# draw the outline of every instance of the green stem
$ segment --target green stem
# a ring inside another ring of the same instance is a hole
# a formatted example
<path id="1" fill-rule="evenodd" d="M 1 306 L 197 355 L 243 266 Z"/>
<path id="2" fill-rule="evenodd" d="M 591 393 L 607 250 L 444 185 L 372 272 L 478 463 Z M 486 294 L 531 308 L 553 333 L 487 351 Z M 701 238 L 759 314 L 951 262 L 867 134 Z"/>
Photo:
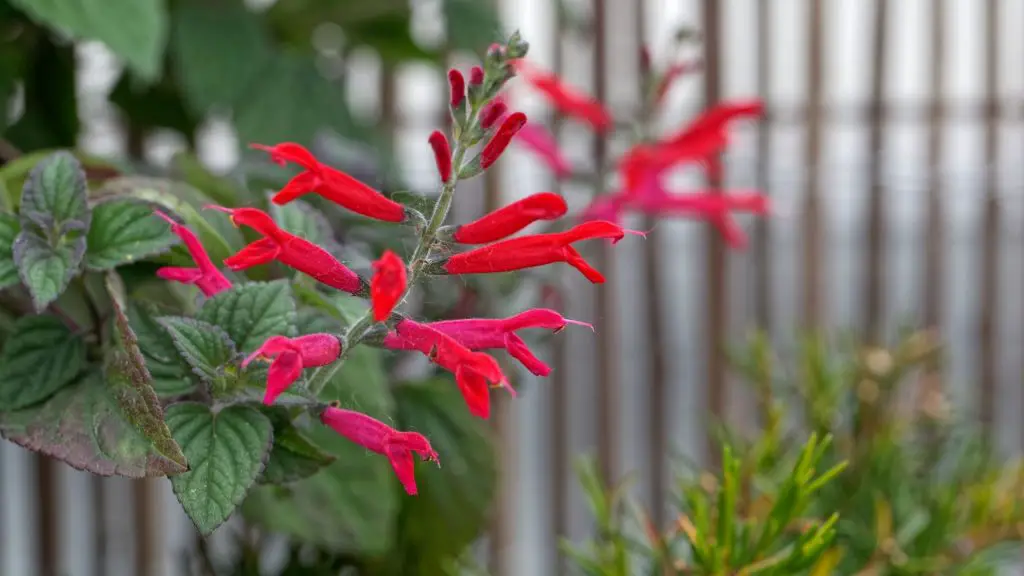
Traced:
<path id="1" fill-rule="evenodd" d="M 409 259 L 407 287 L 398 302 L 403 302 L 418 280 L 431 248 L 437 240 L 437 233 L 446 219 L 452 203 L 460 169 L 470 145 L 470 138 L 476 126 L 481 105 L 473 107 L 465 126 L 460 132 L 460 138 L 455 143 L 452 153 L 452 174 L 448 182 L 442 184 L 438 200 L 435 204 L 427 225 L 422 231 L 418 243 Z M 372 311 L 368 310 L 347 329 L 343 337 L 344 349 L 337 359 L 331 364 L 318 369 L 313 375 L 308 385 L 310 392 L 318 396 L 341 367 L 352 349 L 359 344 L 373 325 Z"/>

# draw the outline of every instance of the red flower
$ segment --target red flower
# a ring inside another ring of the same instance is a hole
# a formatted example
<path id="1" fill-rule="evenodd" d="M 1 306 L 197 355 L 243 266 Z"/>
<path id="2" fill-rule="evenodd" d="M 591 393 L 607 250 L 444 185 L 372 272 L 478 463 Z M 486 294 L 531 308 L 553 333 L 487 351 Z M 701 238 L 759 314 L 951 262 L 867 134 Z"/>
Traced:
<path id="1" fill-rule="evenodd" d="M 481 113 L 481 127 L 486 130 L 491 128 L 495 124 L 504 117 L 507 111 L 507 106 L 502 100 L 496 99 L 484 107 Z"/>
<path id="2" fill-rule="evenodd" d="M 334 407 L 327 407 L 320 415 L 321 422 L 349 440 L 374 452 L 387 456 L 399 480 L 408 495 L 417 495 L 417 488 L 415 478 L 413 453 L 418 454 L 422 460 L 438 462 L 438 456 L 424 436 L 415 432 L 405 432 L 399 431 L 365 414 Z"/>
<path id="3" fill-rule="evenodd" d="M 507 147 L 517 132 L 526 124 L 527 120 L 526 116 L 521 112 L 516 112 L 507 117 L 490 140 L 484 147 L 481 153 L 481 168 L 486 169 L 497 160 Z"/>
<path id="4" fill-rule="evenodd" d="M 471 351 L 452 338 L 426 325 L 406 319 L 398 323 L 396 327 L 397 336 L 408 343 L 409 349 L 415 349 L 425 354 L 436 364 L 454 374 L 457 384 L 471 414 L 486 419 L 490 416 L 489 385 L 504 386 L 515 396 L 515 391 L 508 382 L 496 360 L 485 353 Z"/>
<path id="5" fill-rule="evenodd" d="M 359 295 L 364 293 L 365 287 L 359 276 L 318 245 L 281 229 L 267 213 L 254 208 L 244 208 L 232 209 L 216 206 L 208 207 L 229 213 L 232 223 L 236 226 L 244 225 L 252 228 L 265 237 L 252 243 L 224 261 L 225 265 L 234 270 L 242 270 L 276 260 L 287 266 L 304 273 L 327 285 L 349 293 Z"/>
<path id="6" fill-rule="evenodd" d="M 544 95 L 556 109 L 569 116 L 578 118 L 587 122 L 597 130 L 603 132 L 611 128 L 613 121 L 611 116 L 601 103 L 591 97 L 580 92 L 564 83 L 557 75 L 543 70 L 521 59 L 512 61 L 516 71 L 530 84 Z"/>
<path id="7" fill-rule="evenodd" d="M 559 147 L 556 137 L 541 124 L 528 123 L 517 132 L 515 141 L 533 152 L 554 171 L 557 177 L 563 178 L 571 174 L 572 170 L 571 164 Z M 492 102 L 504 104 L 503 96 L 499 96 Z M 507 106 L 505 106 L 504 114 L 507 114 Z"/>
<path id="8" fill-rule="evenodd" d="M 564 199 L 558 194 L 547 192 L 532 195 L 494 211 L 473 222 L 456 227 L 452 238 L 459 243 L 468 244 L 483 244 L 505 238 L 521 230 L 533 222 L 540 220 L 554 220 L 564 215 L 567 211 L 567 205 Z"/>
<path id="9" fill-rule="evenodd" d="M 404 294 L 407 286 L 407 273 L 406 268 L 400 257 L 388 249 L 373 265 L 375 272 L 371 281 L 371 297 L 374 319 L 377 323 L 387 319 Z"/>
<path id="10" fill-rule="evenodd" d="M 178 223 L 163 212 L 157 210 L 153 212 L 171 225 L 171 231 L 181 239 L 196 264 L 196 268 L 178 267 L 160 267 L 155 274 L 162 279 L 195 285 L 202 291 L 205 296 L 210 297 L 220 292 L 231 288 L 232 284 L 214 264 L 197 237 L 186 227 Z"/>
<path id="11" fill-rule="evenodd" d="M 265 394 L 263 403 L 271 406 L 277 397 L 301 376 L 302 369 L 327 365 L 336 360 L 342 351 L 340 341 L 333 334 L 319 333 L 293 338 L 281 336 L 271 336 L 254 352 L 245 359 L 242 364 L 243 368 L 256 359 L 273 359 L 269 368 Z"/>
<path id="12" fill-rule="evenodd" d="M 664 99 L 672 85 L 677 80 L 684 75 L 699 71 L 703 68 L 703 63 L 699 61 L 687 61 L 673 64 L 664 74 L 660 80 L 655 92 L 655 105 L 660 104 Z"/>
<path id="13" fill-rule="evenodd" d="M 452 256 L 440 265 L 445 272 L 453 274 L 493 273 L 524 269 L 559 262 L 565 262 L 576 268 L 592 283 L 603 283 L 605 279 L 601 273 L 591 267 L 571 245 L 575 242 L 594 238 L 608 238 L 615 242 L 622 239 L 627 232 L 644 236 L 644 233 L 624 229 L 615 223 L 604 221 L 591 221 L 579 225 L 565 232 L 524 236 L 504 240 Z"/>
<path id="14" fill-rule="evenodd" d="M 449 336 L 470 350 L 505 349 L 532 373 L 538 376 L 547 376 L 552 369 L 533 354 L 515 331 L 528 328 L 542 328 L 551 330 L 557 333 L 564 329 L 570 324 L 574 324 L 594 328 L 590 324 L 565 318 L 555 311 L 548 309 L 531 309 L 509 318 L 497 319 L 472 318 L 434 322 L 426 325 L 431 328 Z M 417 349 L 414 343 L 408 341 L 396 332 L 391 332 L 384 338 L 384 347 L 403 350 Z"/>
<path id="15" fill-rule="evenodd" d="M 347 174 L 327 165 L 320 163 L 307 149 L 296 143 L 282 143 L 271 147 L 259 144 L 251 144 L 252 148 L 266 151 L 271 154 L 271 159 L 282 166 L 289 162 L 298 164 L 305 169 L 285 185 L 272 199 L 275 204 L 284 205 L 308 193 L 316 193 L 328 200 L 356 213 L 379 220 L 397 223 L 405 222 L 407 216 L 403 205 L 387 198 L 378 191 Z"/>
<path id="16" fill-rule="evenodd" d="M 450 90 L 450 107 L 454 109 L 458 108 L 464 101 L 466 94 L 465 78 L 460 71 L 454 68 L 449 70 L 448 74 L 448 78 Z"/>
<path id="17" fill-rule="evenodd" d="M 445 135 L 439 131 L 434 131 L 427 140 L 433 151 L 437 168 L 442 182 L 446 183 L 450 180 L 452 171 L 452 158 L 449 143 Z"/>

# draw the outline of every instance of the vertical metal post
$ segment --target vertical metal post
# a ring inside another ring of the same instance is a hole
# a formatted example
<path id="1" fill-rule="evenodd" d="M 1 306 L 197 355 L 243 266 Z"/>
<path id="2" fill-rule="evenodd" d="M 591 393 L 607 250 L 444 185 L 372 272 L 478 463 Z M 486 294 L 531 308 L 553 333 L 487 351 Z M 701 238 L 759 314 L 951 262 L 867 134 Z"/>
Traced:
<path id="1" fill-rule="evenodd" d="M 884 305 L 884 271 L 885 225 L 883 207 L 880 154 L 883 138 L 883 122 L 882 113 L 884 89 L 884 76 L 887 51 L 887 37 L 889 0 L 877 0 L 873 32 L 871 95 L 872 104 L 870 130 L 870 186 L 869 199 L 865 286 L 866 303 L 864 312 L 866 321 L 865 335 L 869 340 L 878 341 L 882 340 Z"/>

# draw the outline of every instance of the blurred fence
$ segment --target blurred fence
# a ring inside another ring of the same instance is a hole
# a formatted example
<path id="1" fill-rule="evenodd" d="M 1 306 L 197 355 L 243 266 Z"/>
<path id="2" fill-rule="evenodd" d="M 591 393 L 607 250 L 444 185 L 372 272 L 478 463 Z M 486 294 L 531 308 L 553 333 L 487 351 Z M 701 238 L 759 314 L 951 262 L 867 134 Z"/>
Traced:
<path id="1" fill-rule="evenodd" d="M 570 24 L 548 0 L 502 0 L 508 29 L 520 28 L 531 43 L 531 56 L 596 94 L 623 118 L 636 111 L 640 42 L 664 64 L 672 29 L 685 23 L 703 30 L 705 71 L 674 91 L 660 124 L 668 131 L 708 103 L 735 97 L 762 96 L 770 109 L 764 122 L 741 131 L 726 165 L 725 187 L 760 187 L 772 195 L 778 213 L 766 221 L 743 220 L 753 239 L 748 253 L 727 252 L 713 230 L 690 222 L 659 222 L 646 242 L 626 242 L 597 259 L 611 281 L 598 288 L 566 274 L 562 305 L 569 316 L 595 322 L 599 333 L 567 331 L 552 348 L 556 370 L 549 379 L 529 382 L 519 401 L 501 399 L 495 420 L 501 435 L 505 479 L 493 530 L 482 552 L 496 574 L 527 575 L 560 574 L 556 537 L 582 538 L 589 524 L 571 472 L 571 459 L 580 452 L 596 452 L 608 477 L 638 472 L 637 495 L 656 510 L 664 510 L 672 456 L 705 457 L 707 416 L 720 415 L 740 423 L 751 413 L 750 397 L 727 375 L 720 349 L 754 327 L 766 327 L 784 350 L 804 328 L 854 329 L 881 339 L 903 324 L 938 327 L 951 347 L 953 394 L 988 424 L 1006 454 L 1020 452 L 1024 429 L 1021 425 L 1024 261 L 1024 34 L 1024 3 L 1016 0 L 883 0 L 852 2 L 817 0 L 583 0 L 568 4 L 590 15 L 596 42 L 570 30 Z M 180 551 L 196 543 L 165 482 L 92 478 L 5 444 L 0 447 L 0 575 L 179 574 Z M 439 71 L 418 66 L 382 72 L 370 56 L 353 62 L 347 80 L 362 88 L 353 96 L 357 108 L 382 116 L 381 126 L 393 131 L 409 182 L 425 189 L 434 178 L 425 136 L 443 118 L 445 85 Z M 574 207 L 583 206 L 588 189 L 570 184 L 559 186 L 528 157 L 516 153 L 477 193 L 462 191 L 459 219 L 542 188 L 562 190 Z M 100 154 L 122 150 L 123 138 L 103 97 L 112 62 L 92 46 L 82 51 L 83 106 L 95 113 L 83 146 Z M 628 143 L 595 139 L 579 127 L 550 117 L 573 160 L 593 170 L 610 164 Z M 232 137 L 212 121 L 199 149 L 215 167 L 233 163 Z M 155 136 L 145 145 L 157 162 L 180 144 Z M 544 121 L 542 103 L 527 95 L 519 101 L 533 121 Z M 367 78 L 379 78 L 377 89 L 366 90 Z M 229 540 L 230 525 L 213 539 Z"/>

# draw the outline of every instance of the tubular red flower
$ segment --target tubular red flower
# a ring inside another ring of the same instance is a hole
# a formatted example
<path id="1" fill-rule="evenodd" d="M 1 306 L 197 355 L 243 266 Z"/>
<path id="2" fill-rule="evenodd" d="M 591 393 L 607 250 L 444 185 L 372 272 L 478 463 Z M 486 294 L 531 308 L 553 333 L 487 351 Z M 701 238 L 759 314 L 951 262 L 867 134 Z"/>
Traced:
<path id="1" fill-rule="evenodd" d="M 191 230 L 175 221 L 162 211 L 154 210 L 156 215 L 170 224 L 172 232 L 180 238 L 195 262 L 197 268 L 177 267 L 161 267 L 156 271 L 156 275 L 163 279 L 197 286 L 206 297 L 211 297 L 220 292 L 231 288 L 232 284 L 214 264 L 199 240 Z"/>
<path id="2" fill-rule="evenodd" d="M 538 376 L 547 376 L 551 370 L 549 366 L 534 356 L 525 343 L 515 332 L 522 329 L 533 328 L 541 328 L 559 332 L 572 324 L 594 328 L 588 323 L 567 319 L 557 312 L 549 309 L 531 309 L 511 317 L 503 319 L 494 319 L 474 318 L 443 321 L 427 324 L 427 326 L 451 337 L 460 344 L 471 350 L 505 349 L 532 373 Z M 415 345 L 402 337 L 396 332 L 391 332 L 384 338 L 384 347 L 402 350 L 417 349 Z"/>
<path id="3" fill-rule="evenodd" d="M 404 294 L 407 286 L 407 271 L 404 263 L 394 252 L 387 250 L 373 265 L 375 273 L 372 278 L 370 292 L 374 319 L 377 323 L 387 319 Z"/>
<path id="4" fill-rule="evenodd" d="M 403 205 L 389 199 L 370 186 L 343 172 L 320 162 L 306 149 L 298 144 L 286 142 L 272 146 L 252 144 L 252 148 L 268 152 L 274 162 L 283 165 L 290 161 L 305 168 L 272 197 L 274 204 L 283 205 L 309 193 L 315 193 L 353 212 L 375 219 L 396 223 L 405 222 L 407 215 Z"/>
<path id="5" fill-rule="evenodd" d="M 272 336 L 242 362 L 243 369 L 255 359 L 271 359 L 271 364 L 268 371 L 267 384 L 263 404 L 272 405 L 277 398 L 301 376 L 302 369 L 327 365 L 336 360 L 342 351 L 340 341 L 333 334 L 317 333 L 294 338 L 289 338 L 282 336 Z"/>
<path id="6" fill-rule="evenodd" d="M 413 453 L 418 454 L 421 460 L 439 462 L 438 455 L 432 448 L 428 440 L 420 433 L 399 431 L 365 414 L 332 406 L 325 409 L 320 416 L 321 422 L 351 441 L 373 452 L 387 456 L 397 477 L 408 495 L 417 495 L 417 486 L 415 480 Z"/>
<path id="7" fill-rule="evenodd" d="M 472 415 L 486 419 L 490 416 L 489 384 L 504 387 L 514 396 L 514 391 L 495 359 L 487 354 L 470 350 L 451 337 L 423 324 L 406 319 L 398 323 L 396 327 L 397 336 L 407 343 L 409 349 L 420 351 L 429 357 L 437 365 L 453 373 L 457 384 Z"/>
<path id="8" fill-rule="evenodd" d="M 531 151 L 553 170 L 557 178 L 563 178 L 572 173 L 572 166 L 561 150 L 554 135 L 541 124 L 528 123 L 517 132 L 515 141 Z M 493 101 L 496 103 L 500 102 L 504 104 L 504 99 L 500 95 Z M 507 115 L 507 104 L 503 113 Z"/>
<path id="9" fill-rule="evenodd" d="M 517 112 L 510 115 L 506 118 L 493 136 L 483 149 L 481 153 L 481 168 L 486 169 L 497 160 L 507 147 L 517 132 L 526 124 L 527 120 L 526 116 L 521 112 Z"/>
<path id="10" fill-rule="evenodd" d="M 507 109 L 507 104 L 501 100 L 497 99 L 486 105 L 481 113 L 480 122 L 483 129 L 489 129 L 505 116 Z"/>
<path id="11" fill-rule="evenodd" d="M 703 63 L 699 61 L 688 61 L 676 63 L 669 67 L 661 78 L 655 91 L 654 101 L 656 106 L 661 103 L 674 83 L 683 76 L 691 73 L 700 71 L 703 67 Z"/>
<path id="12" fill-rule="evenodd" d="M 527 82 L 544 95 L 555 108 L 566 115 L 586 121 L 597 131 L 603 132 L 611 128 L 613 120 L 610 114 L 601 103 L 594 99 L 565 84 L 557 75 L 543 70 L 521 59 L 512 61 L 515 69 Z"/>
<path id="13" fill-rule="evenodd" d="M 570 244 L 587 239 L 608 238 L 614 243 L 620 240 L 628 233 L 644 236 L 644 233 L 625 229 L 614 223 L 605 221 L 590 221 L 579 225 L 565 232 L 525 236 L 504 240 L 462 253 L 451 256 L 440 267 L 449 274 L 495 273 L 530 268 L 558 262 L 566 262 L 578 270 L 593 283 L 604 283 L 604 276 L 589 265 Z"/>
<path id="14" fill-rule="evenodd" d="M 450 180 L 452 171 L 452 158 L 449 143 L 445 135 L 439 131 L 434 131 L 428 139 L 428 141 L 433 151 L 436 165 L 442 182 L 446 183 Z"/>
<path id="15" fill-rule="evenodd" d="M 477 86 L 482 85 L 484 81 L 484 76 L 485 76 L 483 68 L 479 66 L 473 66 L 470 71 L 470 84 Z"/>
<path id="16" fill-rule="evenodd" d="M 505 238 L 521 230 L 530 224 L 539 220 L 554 220 L 563 216 L 568 208 L 564 199 L 558 194 L 546 192 L 534 194 L 490 213 L 471 223 L 458 226 L 452 236 L 455 241 L 465 244 L 483 244 Z"/>
<path id="17" fill-rule="evenodd" d="M 462 103 L 466 95 L 466 88 L 464 76 L 459 70 L 453 68 L 448 71 L 448 77 L 450 92 L 450 100 L 449 104 L 452 109 L 458 108 Z"/>
<path id="18" fill-rule="evenodd" d="M 304 273 L 325 284 L 351 294 L 361 294 L 364 290 L 363 283 L 359 276 L 318 245 L 279 228 L 270 216 L 263 211 L 253 208 L 230 209 L 217 206 L 209 207 L 228 213 L 234 226 L 246 225 L 265 237 L 250 244 L 231 257 L 225 259 L 224 264 L 233 270 L 242 270 L 276 260 L 287 266 Z"/>

